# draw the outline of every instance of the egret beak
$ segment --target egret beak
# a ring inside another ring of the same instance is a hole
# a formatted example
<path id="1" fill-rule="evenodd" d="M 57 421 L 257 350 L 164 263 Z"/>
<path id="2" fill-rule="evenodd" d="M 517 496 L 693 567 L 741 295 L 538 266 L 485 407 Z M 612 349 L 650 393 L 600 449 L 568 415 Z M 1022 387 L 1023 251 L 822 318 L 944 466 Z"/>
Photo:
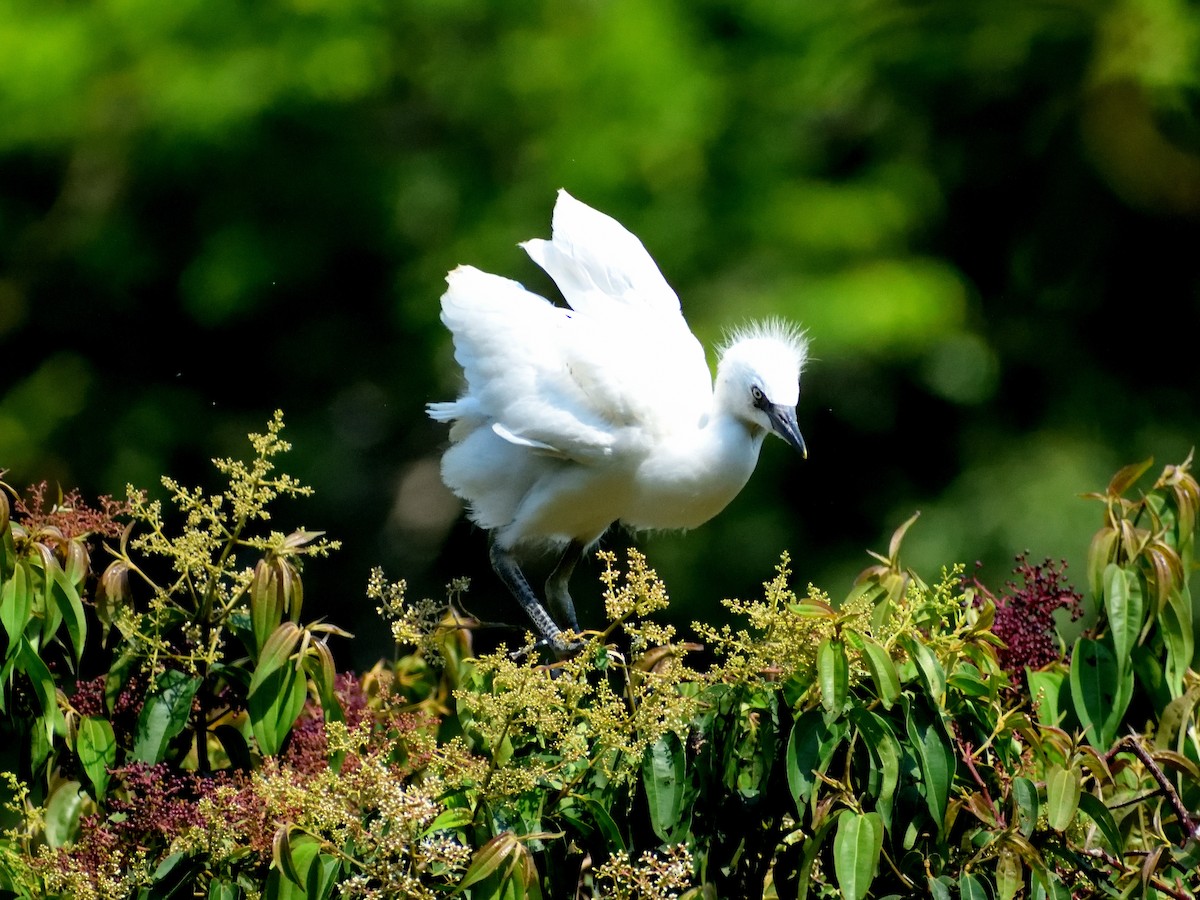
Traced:
<path id="1" fill-rule="evenodd" d="M 807 458 L 807 449 L 798 425 L 795 407 L 778 404 L 769 404 L 764 408 L 771 422 L 774 433 L 799 452 L 803 458 Z"/>

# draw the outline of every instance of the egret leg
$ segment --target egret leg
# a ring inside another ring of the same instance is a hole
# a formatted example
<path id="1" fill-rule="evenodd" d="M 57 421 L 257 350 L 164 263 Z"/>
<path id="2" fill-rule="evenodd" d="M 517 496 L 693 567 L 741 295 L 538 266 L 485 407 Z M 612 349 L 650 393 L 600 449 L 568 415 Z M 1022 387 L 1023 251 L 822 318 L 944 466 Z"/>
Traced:
<path id="1" fill-rule="evenodd" d="M 569 580 L 584 551 L 584 544 L 577 540 L 572 540 L 563 553 L 546 582 L 546 597 L 555 613 L 576 633 L 580 632 L 572 599 L 569 593 Z"/>
<path id="2" fill-rule="evenodd" d="M 544 639 L 559 657 L 568 655 L 578 647 L 577 643 L 567 641 L 559 628 L 534 593 L 512 554 L 499 546 L 493 539 L 490 545 L 490 559 L 494 570 L 516 598 L 530 618 Z"/>

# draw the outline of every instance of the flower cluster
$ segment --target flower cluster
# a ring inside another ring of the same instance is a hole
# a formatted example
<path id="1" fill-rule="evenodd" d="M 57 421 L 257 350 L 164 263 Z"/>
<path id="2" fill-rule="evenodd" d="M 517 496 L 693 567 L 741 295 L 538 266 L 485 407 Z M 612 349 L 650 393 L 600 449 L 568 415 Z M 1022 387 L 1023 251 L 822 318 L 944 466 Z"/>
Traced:
<path id="1" fill-rule="evenodd" d="M 685 846 L 681 844 L 669 847 L 660 854 L 649 851 L 644 852 L 635 864 L 625 850 L 616 853 L 596 869 L 597 895 L 616 900 L 675 900 L 680 892 L 690 886 L 693 863 L 691 855 Z"/>
<path id="2" fill-rule="evenodd" d="M 834 632 L 829 616 L 805 614 L 812 609 L 832 612 L 828 596 L 811 585 L 804 600 L 799 599 L 788 583 L 791 575 L 789 555 L 784 552 L 772 580 L 764 583 L 764 599 L 748 601 L 728 599 L 722 602 L 730 611 L 746 620 L 748 626 L 735 630 L 727 624 L 718 628 L 703 622 L 694 622 L 693 627 L 702 640 L 724 660 L 709 676 L 714 680 L 754 680 L 766 677 L 775 682 L 797 676 L 810 681 L 814 670 L 817 647 Z"/>
<path id="3" fill-rule="evenodd" d="M 1083 615 L 1082 595 L 1065 580 L 1066 562 L 1047 559 L 1039 564 L 1031 564 L 1023 552 L 1015 558 L 1014 579 L 1007 580 L 1004 592 L 998 597 L 981 584 L 977 576 L 971 582 L 977 592 L 976 605 L 989 600 L 995 605 L 995 618 L 991 631 L 1006 644 L 997 654 L 1002 668 L 1024 681 L 1026 668 L 1035 670 L 1063 657 L 1054 617 L 1063 610 L 1074 622 Z"/>

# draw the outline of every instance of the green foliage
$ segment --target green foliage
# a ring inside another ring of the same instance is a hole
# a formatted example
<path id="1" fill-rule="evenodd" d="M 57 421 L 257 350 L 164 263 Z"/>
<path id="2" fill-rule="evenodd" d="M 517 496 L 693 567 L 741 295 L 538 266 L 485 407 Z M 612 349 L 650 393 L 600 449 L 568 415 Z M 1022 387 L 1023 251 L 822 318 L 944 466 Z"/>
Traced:
<path id="1" fill-rule="evenodd" d="M 279 417 L 253 442 L 251 463 L 217 462 L 230 487 L 213 496 L 166 482 L 184 523 L 176 533 L 158 505 L 131 490 L 125 529 L 76 503 L 72 529 L 35 504 L 4 505 L 5 728 L 24 742 L 18 771 L 6 774 L 10 826 L 0 841 L 0 887 L 19 897 L 164 897 L 186 886 L 211 898 L 447 897 L 483 898 L 874 897 L 1197 896 L 1200 849 L 1200 686 L 1179 606 L 1187 594 L 1200 492 L 1187 462 L 1167 469 L 1137 500 L 1125 499 L 1146 467 L 1122 470 L 1102 495 L 1106 515 L 1089 564 L 1097 617 L 1064 655 L 1020 679 L 1000 665 L 997 623 L 1016 609 L 953 566 L 928 583 L 900 561 L 906 521 L 838 604 L 813 586 L 797 594 L 785 554 L 759 599 L 726 601 L 732 624 L 694 623 L 695 642 L 656 620 L 669 603 L 664 584 L 639 553 L 601 554 L 607 624 L 571 659 L 544 665 L 533 645 L 478 652 L 463 583 L 452 584 L 445 603 L 407 600 L 405 585 L 373 572 L 367 590 L 404 645 L 398 657 L 359 676 L 335 676 L 322 625 L 300 625 L 301 562 L 332 547 L 311 532 L 257 534 L 271 501 L 303 490 L 270 462 L 284 449 Z M 89 564 L 99 538 L 114 560 L 97 574 Z M 1038 584 L 1065 592 L 1056 574 Z"/>

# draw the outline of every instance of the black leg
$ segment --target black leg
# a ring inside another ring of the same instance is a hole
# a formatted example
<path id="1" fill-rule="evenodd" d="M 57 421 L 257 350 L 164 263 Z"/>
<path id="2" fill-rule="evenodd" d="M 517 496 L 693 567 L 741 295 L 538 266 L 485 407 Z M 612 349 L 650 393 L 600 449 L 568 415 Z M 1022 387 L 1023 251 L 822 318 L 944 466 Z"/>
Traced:
<path id="1" fill-rule="evenodd" d="M 564 639 L 562 632 L 535 595 L 511 553 L 503 549 L 493 540 L 490 545 L 490 560 L 495 571 L 521 605 L 545 640 L 558 656 L 562 657 L 570 654 L 578 645 Z"/>
<path id="2" fill-rule="evenodd" d="M 555 568 L 546 581 L 546 597 L 555 613 L 576 633 L 580 632 L 572 599 L 569 594 L 569 581 L 575 567 L 582 557 L 584 546 L 582 542 L 573 539 L 564 551 Z"/>

